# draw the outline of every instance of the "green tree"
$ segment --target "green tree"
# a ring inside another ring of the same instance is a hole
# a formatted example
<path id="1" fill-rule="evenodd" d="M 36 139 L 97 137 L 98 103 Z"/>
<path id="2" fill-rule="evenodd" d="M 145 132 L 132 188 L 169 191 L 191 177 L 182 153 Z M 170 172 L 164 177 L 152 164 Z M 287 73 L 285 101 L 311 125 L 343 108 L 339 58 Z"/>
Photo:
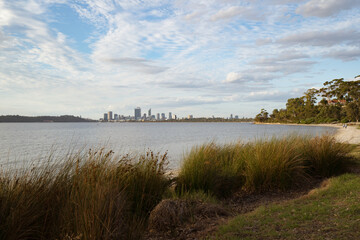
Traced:
<path id="1" fill-rule="evenodd" d="M 360 117 L 360 80 L 349 81 L 345 81 L 342 77 L 341 79 L 335 79 L 329 82 L 325 82 L 324 85 L 325 87 L 320 90 L 323 96 L 325 96 L 329 99 L 335 97 L 339 100 L 345 100 L 346 102 L 344 106 L 344 111 L 343 111 L 346 115 L 346 117 L 352 120 L 359 121 Z M 360 75 L 355 77 L 356 80 Z"/>
<path id="2" fill-rule="evenodd" d="M 269 116 L 268 112 L 264 109 L 263 110 L 262 108 L 260 113 L 256 115 L 255 120 L 257 122 L 266 122 L 268 120 Z"/>
<path id="3" fill-rule="evenodd" d="M 359 105 L 355 102 L 351 102 L 347 104 L 346 109 L 346 115 L 348 119 L 349 120 L 359 122 L 360 116 L 360 110 Z"/>
<path id="4" fill-rule="evenodd" d="M 303 97 L 299 98 L 289 98 L 286 104 L 288 115 L 289 113 L 290 120 L 299 120 L 303 118 L 304 116 L 305 109 L 305 105 L 304 98 Z"/>
<path id="5" fill-rule="evenodd" d="M 308 89 L 304 94 L 305 101 L 305 105 L 304 110 L 305 118 L 308 118 L 315 117 L 317 113 L 317 109 L 315 105 L 317 99 L 316 95 L 318 94 L 318 90 L 314 88 L 310 88 L 312 89 Z"/>

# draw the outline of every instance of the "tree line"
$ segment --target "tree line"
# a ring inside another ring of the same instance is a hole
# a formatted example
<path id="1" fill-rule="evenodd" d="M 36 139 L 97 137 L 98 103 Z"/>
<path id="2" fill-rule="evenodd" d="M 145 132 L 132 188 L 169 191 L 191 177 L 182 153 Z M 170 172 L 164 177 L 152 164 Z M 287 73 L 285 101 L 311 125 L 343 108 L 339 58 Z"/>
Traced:
<path id="1" fill-rule="evenodd" d="M 0 122 L 92 122 L 95 120 L 87 119 L 71 115 L 53 116 L 34 116 L 36 117 L 28 116 L 10 115 L 6 115 L 4 116 L 0 116 Z"/>
<path id="2" fill-rule="evenodd" d="M 320 89 L 311 88 L 306 91 L 303 96 L 296 98 L 291 98 L 287 100 L 286 107 L 285 109 L 274 109 L 271 114 L 262 108 L 260 113 L 256 115 L 255 120 L 257 122 L 269 122 L 292 123 L 300 123 L 304 124 L 342 122 L 342 123 L 360 121 L 360 74 L 354 78 L 354 81 L 345 81 L 343 78 L 325 82 L 323 87 Z"/>

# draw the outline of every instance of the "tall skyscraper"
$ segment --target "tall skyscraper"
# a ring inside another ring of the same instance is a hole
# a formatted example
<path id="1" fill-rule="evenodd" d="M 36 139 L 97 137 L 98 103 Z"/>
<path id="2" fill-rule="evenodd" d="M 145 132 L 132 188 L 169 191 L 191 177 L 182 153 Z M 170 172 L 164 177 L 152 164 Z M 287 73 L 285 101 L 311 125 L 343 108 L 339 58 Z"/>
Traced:
<path id="1" fill-rule="evenodd" d="M 152 117 L 151 112 L 151 107 L 148 111 L 148 116 L 150 121 Z"/>
<path id="2" fill-rule="evenodd" d="M 161 120 L 165 120 L 166 118 L 165 113 L 161 113 Z"/>
<path id="3" fill-rule="evenodd" d="M 108 121 L 114 120 L 113 119 L 112 113 L 113 115 L 112 111 L 109 111 L 108 114 Z"/>
<path id="4" fill-rule="evenodd" d="M 118 114 L 114 114 L 114 120 L 118 120 L 119 118 L 118 119 Z"/>
<path id="5" fill-rule="evenodd" d="M 106 113 L 104 113 L 104 121 L 108 121 L 108 114 Z"/>
<path id="6" fill-rule="evenodd" d="M 160 120 L 160 113 L 157 113 L 157 120 Z"/>
<path id="7" fill-rule="evenodd" d="M 137 120 L 141 119 L 141 109 L 142 108 L 139 107 L 135 108 L 134 112 L 135 120 Z"/>
<path id="8" fill-rule="evenodd" d="M 172 112 L 169 112 L 169 116 L 168 119 L 171 120 L 172 118 Z"/>

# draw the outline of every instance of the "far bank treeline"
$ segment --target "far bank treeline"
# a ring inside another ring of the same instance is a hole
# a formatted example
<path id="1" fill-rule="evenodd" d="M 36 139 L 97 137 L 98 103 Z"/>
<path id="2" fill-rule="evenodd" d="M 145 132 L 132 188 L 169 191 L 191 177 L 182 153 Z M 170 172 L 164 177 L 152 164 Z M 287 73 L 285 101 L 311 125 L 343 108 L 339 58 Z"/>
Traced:
<path id="1" fill-rule="evenodd" d="M 360 120 L 360 75 L 357 75 L 353 81 L 344 81 L 343 78 L 325 82 L 324 87 L 318 90 L 313 88 L 306 91 L 303 96 L 296 98 L 291 98 L 287 100 L 286 109 L 274 109 L 271 114 L 262 108 L 260 113 L 256 115 L 255 120 L 257 122 L 262 122 L 299 123 L 304 124 L 342 122 L 342 123 L 358 121 Z"/>
<path id="2" fill-rule="evenodd" d="M 71 115 L 53 116 L 34 116 L 36 117 L 28 116 L 11 115 L 7 115 L 5 116 L 0 116 L 0 122 L 94 122 L 94 120 L 81 118 L 81 117 Z"/>

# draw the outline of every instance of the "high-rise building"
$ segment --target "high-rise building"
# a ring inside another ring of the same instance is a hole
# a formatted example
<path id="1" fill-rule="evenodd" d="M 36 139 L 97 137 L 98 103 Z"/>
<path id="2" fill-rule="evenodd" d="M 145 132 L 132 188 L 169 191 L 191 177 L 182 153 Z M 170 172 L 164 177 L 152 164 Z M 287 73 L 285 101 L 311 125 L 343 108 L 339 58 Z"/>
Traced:
<path id="1" fill-rule="evenodd" d="M 169 112 L 169 116 L 168 119 L 171 120 L 172 118 L 172 112 Z"/>
<path id="2" fill-rule="evenodd" d="M 157 113 L 157 120 L 160 120 L 160 113 Z"/>
<path id="3" fill-rule="evenodd" d="M 230 114 L 230 119 L 233 119 L 233 114 Z"/>
<path id="4" fill-rule="evenodd" d="M 193 119 L 193 115 L 188 115 L 188 119 Z"/>
<path id="5" fill-rule="evenodd" d="M 151 112 L 151 107 L 148 111 L 148 116 L 150 121 L 152 117 Z"/>
<path id="6" fill-rule="evenodd" d="M 166 118 L 165 113 L 161 113 L 161 120 L 165 120 Z"/>
<path id="7" fill-rule="evenodd" d="M 114 114 L 114 120 L 119 120 L 118 114 Z"/>
<path id="8" fill-rule="evenodd" d="M 113 115 L 112 111 L 109 111 L 108 114 L 108 121 L 114 120 L 113 119 L 112 113 Z"/>
<path id="9" fill-rule="evenodd" d="M 104 119 L 103 117 L 104 121 L 108 121 L 108 114 L 106 113 L 104 113 Z"/>
<path id="10" fill-rule="evenodd" d="M 142 108 L 139 107 L 135 108 L 134 113 L 135 120 L 137 120 L 141 119 L 141 109 Z"/>

